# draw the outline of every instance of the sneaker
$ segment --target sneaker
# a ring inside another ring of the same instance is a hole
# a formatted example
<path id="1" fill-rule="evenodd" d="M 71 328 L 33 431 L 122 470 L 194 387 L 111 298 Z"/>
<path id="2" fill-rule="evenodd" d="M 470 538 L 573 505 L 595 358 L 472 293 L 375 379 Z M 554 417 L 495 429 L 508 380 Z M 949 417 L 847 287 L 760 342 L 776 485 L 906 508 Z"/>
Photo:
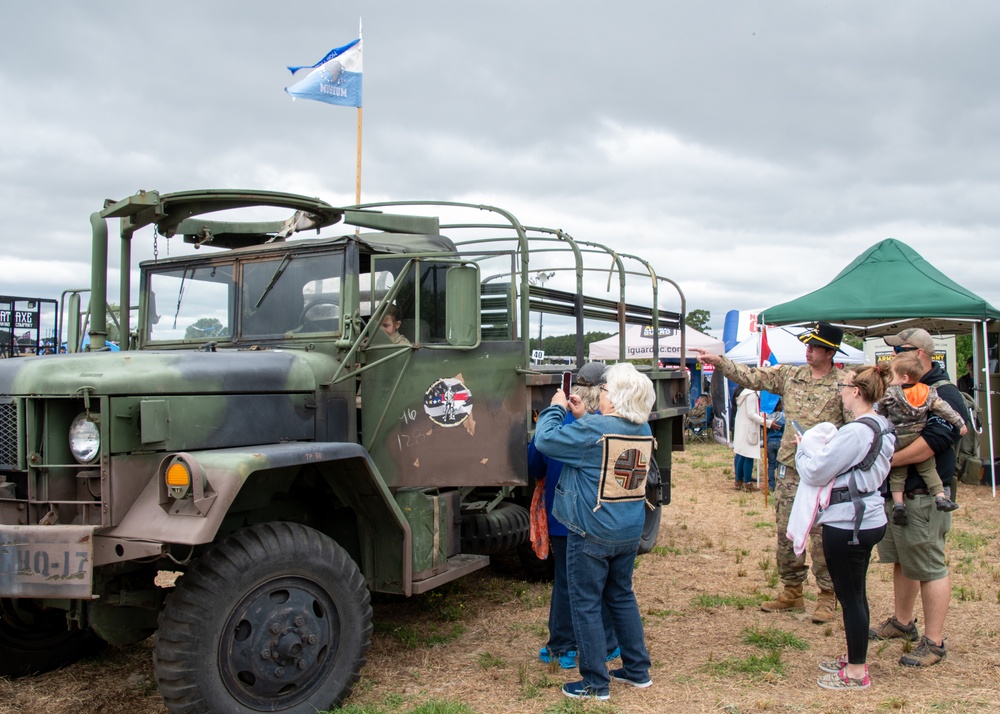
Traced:
<path id="1" fill-rule="evenodd" d="M 863 689 L 869 688 L 870 684 L 870 678 L 866 665 L 864 678 L 856 679 L 847 676 L 843 669 L 833 673 L 825 674 L 817 680 L 817 684 L 822 688 L 834 690 Z"/>
<path id="2" fill-rule="evenodd" d="M 941 645 L 936 645 L 924 635 L 917 647 L 911 652 L 902 656 L 899 661 L 901 665 L 913 667 L 922 667 L 931 666 L 940 662 L 946 658 L 946 648 L 943 639 Z"/>
<path id="3" fill-rule="evenodd" d="M 610 662 L 616 659 L 620 658 L 621 652 L 620 647 L 616 647 L 615 649 L 606 656 L 606 662 Z"/>
<path id="4" fill-rule="evenodd" d="M 825 672 L 832 673 L 838 672 L 848 664 L 848 656 L 845 654 L 835 658 L 837 659 L 823 661 L 819 663 L 819 669 Z"/>
<path id="5" fill-rule="evenodd" d="M 936 510 L 944 512 L 950 512 L 960 508 L 959 504 L 945 497 L 939 497 L 935 499 L 935 504 Z"/>
<path id="6" fill-rule="evenodd" d="M 624 668 L 610 670 L 609 674 L 611 679 L 625 683 L 633 687 L 641 689 L 650 687 L 652 684 L 652 680 L 648 676 L 642 681 L 637 681 L 627 677 Z"/>
<path id="7" fill-rule="evenodd" d="M 894 525 L 903 526 L 908 525 L 908 517 L 906 511 L 905 505 L 901 504 L 894 504 L 892 511 L 892 521 Z"/>
<path id="8" fill-rule="evenodd" d="M 899 622 L 895 616 L 891 616 L 886 620 L 879 624 L 877 628 L 870 628 L 869 633 L 869 639 L 874 640 L 883 640 L 897 638 L 902 638 L 911 641 L 918 641 L 919 635 L 916 625 L 916 619 L 912 622 L 906 625 Z"/>
<path id="9" fill-rule="evenodd" d="M 576 660 L 578 652 L 572 650 L 556 658 L 561 669 L 575 669 L 577 665 Z M 552 656 L 546 647 L 542 647 L 539 652 L 539 660 L 547 664 L 552 661 Z"/>
<path id="10" fill-rule="evenodd" d="M 589 687 L 581 681 L 564 684 L 562 688 L 562 693 L 567 697 L 575 699 L 587 698 L 594 699 L 601 701 L 606 701 L 610 699 L 610 695 L 609 690 L 596 690 Z"/>
<path id="11" fill-rule="evenodd" d="M 558 657 L 558 662 L 561 669 L 571 670 L 577 668 L 577 660 L 578 652 L 572 650 Z"/>

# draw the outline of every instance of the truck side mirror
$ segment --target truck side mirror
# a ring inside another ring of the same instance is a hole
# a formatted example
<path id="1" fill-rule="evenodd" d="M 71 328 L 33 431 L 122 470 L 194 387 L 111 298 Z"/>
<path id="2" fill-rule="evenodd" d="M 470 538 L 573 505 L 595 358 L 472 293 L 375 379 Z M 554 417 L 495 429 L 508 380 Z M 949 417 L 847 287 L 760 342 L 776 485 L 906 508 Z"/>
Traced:
<path id="1" fill-rule="evenodd" d="M 480 342 L 481 308 L 480 303 L 480 284 L 478 267 L 474 265 L 457 265 L 448 269 L 446 275 L 446 338 L 449 345 L 460 347 L 477 347 Z"/>

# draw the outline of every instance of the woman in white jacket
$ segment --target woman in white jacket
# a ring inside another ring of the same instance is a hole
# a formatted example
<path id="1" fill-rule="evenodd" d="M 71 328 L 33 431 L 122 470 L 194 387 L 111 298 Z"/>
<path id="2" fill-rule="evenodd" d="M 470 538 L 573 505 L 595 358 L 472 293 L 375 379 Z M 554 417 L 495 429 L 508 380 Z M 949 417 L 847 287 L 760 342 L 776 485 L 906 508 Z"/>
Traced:
<path id="1" fill-rule="evenodd" d="M 834 432 L 828 442 L 814 449 L 800 445 L 796 452 L 795 463 L 801 482 L 795 499 L 806 498 L 807 489 L 802 486 L 826 487 L 832 483 L 830 502 L 815 519 L 822 527 L 823 550 L 837 597 L 842 607 L 848 654 L 820 664 L 820 668 L 829 673 L 817 680 L 820 686 L 829 689 L 865 689 L 870 683 L 866 661 L 870 619 L 866 588 L 866 578 L 872 550 L 885 534 L 887 520 L 879 487 L 888 474 L 895 443 L 895 437 L 887 420 L 873 411 L 873 406 L 885 392 L 885 381 L 875 367 L 867 367 L 853 374 L 846 373 L 840 391 L 845 409 L 853 413 L 855 420 Z M 863 419 L 877 423 L 882 436 L 880 445 L 872 427 L 858 421 Z M 863 464 L 873 447 L 879 447 L 870 465 Z"/>
<path id="2" fill-rule="evenodd" d="M 755 417 L 759 420 L 759 400 L 757 392 L 739 387 L 734 394 L 734 401 L 736 405 L 733 437 L 735 484 L 736 490 L 756 490 L 756 485 L 753 476 L 754 462 L 759 455 L 760 437 L 759 421 L 755 421 Z"/>

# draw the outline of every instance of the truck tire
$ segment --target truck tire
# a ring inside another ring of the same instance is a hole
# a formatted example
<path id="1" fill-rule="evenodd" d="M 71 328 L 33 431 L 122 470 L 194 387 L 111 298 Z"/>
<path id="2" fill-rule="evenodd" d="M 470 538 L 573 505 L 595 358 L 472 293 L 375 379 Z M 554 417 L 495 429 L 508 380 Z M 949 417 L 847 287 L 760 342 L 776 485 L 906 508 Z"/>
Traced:
<path id="1" fill-rule="evenodd" d="M 299 524 L 276 522 L 252 526 L 229 535 L 196 561 L 166 600 L 154 651 L 154 673 L 168 711 L 192 714 L 231 711 L 268 711 L 285 712 L 324 711 L 338 707 L 351 692 L 365 662 L 372 634 L 370 595 L 360 571 L 345 550 L 327 536 Z"/>
<path id="2" fill-rule="evenodd" d="M 106 644 L 89 629 L 69 629 L 65 610 L 43 607 L 41 601 L 22 599 L 2 599 L 0 603 L 0 676 L 17 677 L 44 673 L 73 663 L 98 651 Z"/>
<path id="3" fill-rule="evenodd" d="M 512 550 L 529 540 L 530 525 L 528 510 L 522 506 L 509 502 L 501 502 L 491 511 L 483 513 L 478 512 L 463 514 L 461 526 L 461 545 L 463 553 L 491 555 Z"/>
<path id="4" fill-rule="evenodd" d="M 644 554 L 649 553 L 656 544 L 660 527 L 662 511 L 662 506 L 658 505 L 653 509 L 645 508 L 645 520 L 638 550 L 638 554 Z"/>

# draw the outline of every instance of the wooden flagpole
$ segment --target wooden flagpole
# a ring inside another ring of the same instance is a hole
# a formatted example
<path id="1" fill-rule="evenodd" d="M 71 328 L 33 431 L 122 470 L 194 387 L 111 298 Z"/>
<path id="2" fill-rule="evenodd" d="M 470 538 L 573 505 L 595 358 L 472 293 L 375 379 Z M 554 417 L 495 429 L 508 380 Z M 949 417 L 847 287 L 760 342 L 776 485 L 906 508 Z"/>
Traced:
<path id="1" fill-rule="evenodd" d="M 361 179 L 362 157 L 362 108 L 359 104 L 357 108 L 357 126 L 356 149 L 356 205 L 361 204 Z M 359 26 L 358 37 L 361 44 L 363 54 L 363 20 L 359 15 Z M 359 233 L 360 228 L 357 228 L 355 233 Z"/>
<path id="2" fill-rule="evenodd" d="M 362 106 L 357 107 L 357 138 L 356 142 L 357 146 L 356 165 L 356 204 L 361 204 L 361 179 L 362 157 Z"/>

